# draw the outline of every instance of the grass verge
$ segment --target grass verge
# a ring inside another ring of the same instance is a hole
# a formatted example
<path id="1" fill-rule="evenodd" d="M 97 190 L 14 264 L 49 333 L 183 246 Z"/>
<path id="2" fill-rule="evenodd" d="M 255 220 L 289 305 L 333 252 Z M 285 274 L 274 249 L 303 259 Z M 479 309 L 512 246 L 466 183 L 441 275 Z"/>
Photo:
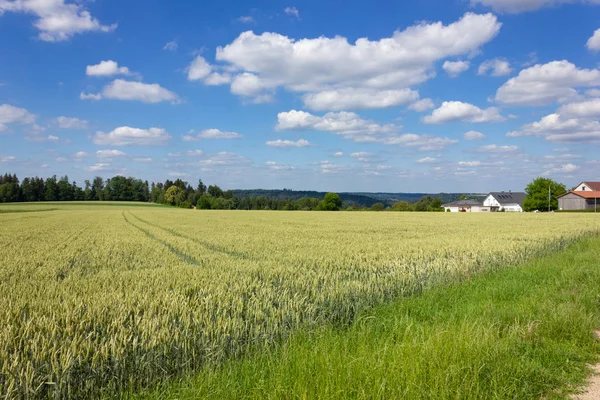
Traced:
<path id="1" fill-rule="evenodd" d="M 134 398 L 187 399 L 208 398 L 229 399 L 252 398 L 288 399 L 292 398 L 471 399 L 547 399 L 564 398 L 586 379 L 590 371 L 586 364 L 597 362 L 600 345 L 592 333 L 600 324 L 600 237 L 582 239 L 563 252 L 544 257 L 522 266 L 476 277 L 468 282 L 431 290 L 422 295 L 405 299 L 361 313 L 350 328 L 324 327 L 312 332 L 300 332 L 276 347 L 230 362 L 219 368 L 207 368 L 194 377 L 130 396 Z"/>

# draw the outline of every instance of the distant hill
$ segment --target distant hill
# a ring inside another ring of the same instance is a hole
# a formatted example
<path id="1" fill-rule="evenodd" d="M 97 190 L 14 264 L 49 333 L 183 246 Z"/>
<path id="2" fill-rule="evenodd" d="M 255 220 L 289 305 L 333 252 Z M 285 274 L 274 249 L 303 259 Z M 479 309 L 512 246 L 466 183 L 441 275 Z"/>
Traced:
<path id="1" fill-rule="evenodd" d="M 454 201 L 461 197 L 465 193 L 440 193 L 436 194 L 420 193 L 383 193 L 361 192 L 345 192 L 339 194 L 345 207 L 352 205 L 369 207 L 376 203 L 381 202 L 390 207 L 394 202 L 403 201 L 411 203 L 415 203 L 421 198 L 428 195 L 435 198 L 440 198 L 444 203 Z M 252 189 L 246 190 L 233 190 L 233 195 L 240 198 L 253 197 L 263 197 L 273 199 L 283 199 L 297 200 L 304 197 L 309 197 L 322 199 L 327 192 L 312 191 L 280 190 Z M 479 195 L 467 194 L 471 198 Z"/>

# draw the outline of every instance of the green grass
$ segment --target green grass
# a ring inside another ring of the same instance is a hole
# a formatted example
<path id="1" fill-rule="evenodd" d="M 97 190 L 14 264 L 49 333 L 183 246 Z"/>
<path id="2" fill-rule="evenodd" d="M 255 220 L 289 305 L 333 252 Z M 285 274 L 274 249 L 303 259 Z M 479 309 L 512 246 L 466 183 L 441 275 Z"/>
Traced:
<path id="1" fill-rule="evenodd" d="M 57 208 L 37 209 L 14 209 L 10 208 L 4 209 L 0 208 L 0 214 L 7 213 L 21 213 L 36 212 L 55 211 L 59 209 Z"/>
<path id="2" fill-rule="evenodd" d="M 431 290 L 422 295 L 405 299 L 361 313 L 350 327 L 324 327 L 312 332 L 301 332 L 275 347 L 228 363 L 219 368 L 206 368 L 197 376 L 131 396 L 135 398 L 186 399 L 208 398 L 229 399 L 252 398 L 286 399 L 297 398 L 323 399 L 352 398 L 409 399 L 541 399 L 564 398 L 590 374 L 586 364 L 597 362 L 600 345 L 593 334 L 600 325 L 600 238 L 594 237 L 579 241 L 563 252 L 539 259 L 526 265 L 476 277 L 465 283 Z"/>

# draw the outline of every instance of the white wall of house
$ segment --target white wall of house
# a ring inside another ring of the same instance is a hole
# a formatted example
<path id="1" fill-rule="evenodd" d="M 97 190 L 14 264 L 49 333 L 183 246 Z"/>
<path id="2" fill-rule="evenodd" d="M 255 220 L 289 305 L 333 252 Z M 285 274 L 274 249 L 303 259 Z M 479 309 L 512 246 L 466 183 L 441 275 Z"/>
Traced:
<path id="1" fill-rule="evenodd" d="M 517 203 L 511 204 L 512 203 L 502 205 L 497 201 L 493 195 L 488 195 L 484 201 L 483 204 L 484 207 L 497 207 L 498 209 L 502 208 L 507 212 L 523 212 L 523 211 L 522 207 L 518 204 Z"/>
<path id="2" fill-rule="evenodd" d="M 516 204 L 507 204 L 503 205 L 505 212 L 523 212 L 523 211 L 522 207 L 518 204 L 514 203 Z"/>
<path id="3" fill-rule="evenodd" d="M 466 208 L 466 212 L 490 212 L 490 208 L 488 207 L 472 206 L 468 208 Z M 450 211 L 451 212 L 461 212 L 459 211 L 465 207 L 444 207 L 446 213 L 449 209 Z"/>
<path id="4" fill-rule="evenodd" d="M 594 191 L 584 182 L 581 183 L 581 184 L 574 189 L 574 191 Z"/>
<path id="5" fill-rule="evenodd" d="M 498 201 L 491 195 L 488 195 L 484 201 L 483 204 L 484 207 L 502 207 Z"/>

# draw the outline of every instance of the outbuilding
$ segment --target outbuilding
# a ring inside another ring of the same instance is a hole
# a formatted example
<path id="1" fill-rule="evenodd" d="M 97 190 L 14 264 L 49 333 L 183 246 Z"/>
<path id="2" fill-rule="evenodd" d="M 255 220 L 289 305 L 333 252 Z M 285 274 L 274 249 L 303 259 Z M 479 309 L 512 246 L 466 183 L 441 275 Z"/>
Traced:
<path id="1" fill-rule="evenodd" d="M 600 201 L 600 191 L 589 191 L 571 191 L 564 194 L 558 197 L 559 206 L 559 210 L 572 210 L 570 211 L 582 210 L 595 209 Z"/>

